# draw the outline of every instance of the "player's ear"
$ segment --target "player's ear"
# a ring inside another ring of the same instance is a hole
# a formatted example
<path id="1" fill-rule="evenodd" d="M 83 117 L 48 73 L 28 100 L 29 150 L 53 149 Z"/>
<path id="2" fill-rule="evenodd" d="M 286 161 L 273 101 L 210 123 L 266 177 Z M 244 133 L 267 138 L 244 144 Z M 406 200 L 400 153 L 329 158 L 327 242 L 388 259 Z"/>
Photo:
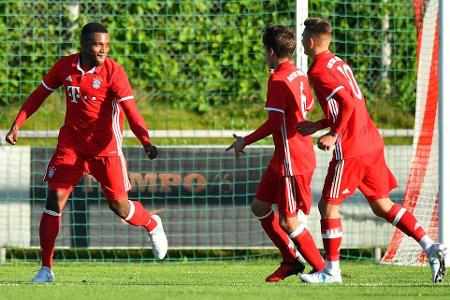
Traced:
<path id="1" fill-rule="evenodd" d="M 274 57 L 276 54 L 273 48 L 269 48 L 269 52 L 270 56 Z"/>
<path id="2" fill-rule="evenodd" d="M 312 37 L 307 38 L 309 39 L 310 48 L 312 49 L 317 45 L 317 41 Z"/>

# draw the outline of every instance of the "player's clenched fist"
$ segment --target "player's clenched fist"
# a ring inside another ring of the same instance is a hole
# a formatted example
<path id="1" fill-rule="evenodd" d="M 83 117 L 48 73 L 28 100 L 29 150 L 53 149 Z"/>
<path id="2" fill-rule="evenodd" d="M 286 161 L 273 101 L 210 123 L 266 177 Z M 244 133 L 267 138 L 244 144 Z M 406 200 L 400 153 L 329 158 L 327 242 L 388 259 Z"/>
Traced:
<path id="1" fill-rule="evenodd" d="M 144 149 L 149 158 L 150 159 L 152 160 L 156 158 L 158 154 L 158 151 L 156 146 L 149 144 L 144 146 Z"/>
<path id="2" fill-rule="evenodd" d="M 5 138 L 6 142 L 7 142 L 12 145 L 14 145 L 17 143 L 19 134 L 19 130 L 17 129 L 16 125 L 13 125 L 10 130 L 7 134 Z"/>

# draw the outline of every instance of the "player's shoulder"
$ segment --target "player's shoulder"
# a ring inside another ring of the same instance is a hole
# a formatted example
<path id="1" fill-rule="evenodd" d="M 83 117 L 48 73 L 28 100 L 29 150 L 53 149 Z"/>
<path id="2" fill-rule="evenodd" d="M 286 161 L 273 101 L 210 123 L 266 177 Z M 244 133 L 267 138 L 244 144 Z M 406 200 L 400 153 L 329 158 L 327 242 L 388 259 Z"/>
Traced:
<path id="1" fill-rule="evenodd" d="M 79 57 L 79 53 L 73 53 L 73 54 L 62 56 L 55 62 L 55 65 L 58 65 L 62 67 L 69 67 L 73 65 L 74 65 L 75 67 L 78 62 Z"/>
<path id="2" fill-rule="evenodd" d="M 109 73 L 113 74 L 118 72 L 121 73 L 125 74 L 125 71 L 122 65 L 113 59 L 109 57 L 107 57 L 105 61 L 104 66 L 108 71 Z"/>

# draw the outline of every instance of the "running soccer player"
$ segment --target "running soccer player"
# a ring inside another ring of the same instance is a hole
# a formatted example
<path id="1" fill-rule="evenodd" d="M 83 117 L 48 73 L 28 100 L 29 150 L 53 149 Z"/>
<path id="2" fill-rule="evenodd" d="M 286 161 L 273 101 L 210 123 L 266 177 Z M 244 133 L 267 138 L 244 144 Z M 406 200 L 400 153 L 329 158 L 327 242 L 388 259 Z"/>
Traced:
<path id="1" fill-rule="evenodd" d="M 111 210 L 131 225 L 144 227 L 148 234 L 155 257 L 161 260 L 166 256 L 168 244 L 160 217 L 149 213 L 139 202 L 128 200 L 128 191 L 131 187 L 128 179 L 126 162 L 122 150 L 123 113 L 127 118 L 131 129 L 143 146 L 144 150 L 150 159 L 157 158 L 157 148 L 151 144 L 146 125 L 137 108 L 129 82 L 123 68 L 108 56 L 110 48 L 110 37 L 107 29 L 101 23 L 88 23 L 83 28 L 81 34 L 81 52 L 60 58 L 45 76 L 40 85 L 26 100 L 6 137 L 6 141 L 13 145 L 17 143 L 21 126 L 40 106 L 54 90 L 63 85 L 66 97 L 66 110 L 65 121 L 59 132 L 57 147 L 48 165 L 45 176 L 48 186 L 48 196 L 41 219 L 39 231 L 42 260 L 42 266 L 32 282 L 51 282 L 56 279 L 52 271 L 52 260 L 55 241 L 59 231 L 61 214 L 71 192 L 85 172 L 92 174 L 99 182 Z"/>
<path id="2" fill-rule="evenodd" d="M 324 261 L 318 250 L 310 233 L 297 218 L 297 213 L 301 210 L 308 216 L 312 204 L 311 181 L 312 175 L 316 166 L 315 155 L 311 138 L 298 135 L 295 129 L 297 123 L 305 120 L 307 112 L 312 110 L 314 106 L 313 98 L 306 74 L 297 68 L 292 60 L 292 55 L 296 45 L 295 33 L 288 28 L 278 25 L 267 25 L 263 35 L 263 42 L 268 65 L 273 72 L 268 81 L 267 99 L 265 108 L 268 112 L 268 120 L 252 133 L 245 137 L 233 136 L 236 140 L 227 150 L 234 149 L 236 159 L 240 156 L 246 146 L 272 134 L 275 147 L 273 158 L 263 175 L 254 200 L 251 205 L 251 210 L 260 221 L 261 225 L 269 237 L 280 251 L 283 259 L 279 268 L 265 279 L 269 282 L 277 282 L 289 276 L 303 272 L 305 265 L 297 259 L 296 250 L 289 247 L 290 238 L 298 251 L 313 268 L 316 272 L 324 268 Z M 279 213 L 272 210 L 272 204 L 277 204 Z"/>
<path id="3" fill-rule="evenodd" d="M 331 127 L 329 132 L 318 139 L 317 143 L 319 148 L 326 151 L 334 148 L 333 158 L 330 162 L 319 206 L 323 243 L 326 253 L 326 266 L 324 270 L 310 274 L 301 274 L 301 281 L 312 283 L 323 283 L 342 282 L 341 272 L 339 264 L 339 251 L 343 234 L 339 209 L 346 198 L 352 195 L 357 188 L 363 193 L 375 215 L 384 218 L 419 243 L 429 258 L 433 282 L 441 282 L 445 273 L 444 258 L 446 250 L 445 246 L 434 242 L 417 221 L 414 215 L 401 206 L 392 202 L 389 196 L 390 191 L 397 186 L 396 180 L 386 164 L 384 156 L 384 144 L 382 138 L 368 113 L 363 95 L 349 66 L 328 49 L 332 38 L 332 27 L 327 21 L 317 18 L 308 18 L 304 23 L 305 27 L 302 40 L 304 51 L 313 61 L 308 72 L 308 76 L 326 118 L 315 122 L 305 121 L 298 123 L 297 129 L 300 134 L 308 136 L 319 130 Z"/>

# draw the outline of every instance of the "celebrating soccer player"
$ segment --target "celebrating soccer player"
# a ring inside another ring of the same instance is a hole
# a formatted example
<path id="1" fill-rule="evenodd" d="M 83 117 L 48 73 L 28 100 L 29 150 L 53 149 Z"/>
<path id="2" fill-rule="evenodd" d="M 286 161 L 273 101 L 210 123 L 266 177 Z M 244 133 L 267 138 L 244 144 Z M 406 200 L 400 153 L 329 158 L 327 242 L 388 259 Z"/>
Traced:
<path id="1" fill-rule="evenodd" d="M 17 143 L 21 126 L 40 106 L 54 90 L 63 85 L 66 98 L 66 113 L 64 123 L 60 130 L 56 149 L 46 171 L 45 179 L 48 183 L 48 198 L 41 219 L 39 231 L 42 260 L 42 267 L 32 282 L 52 282 L 55 278 L 52 269 L 52 259 L 55 241 L 59 231 L 61 214 L 71 192 L 85 172 L 92 174 L 99 182 L 111 210 L 131 225 L 144 227 L 148 233 L 155 257 L 162 260 L 167 253 L 168 243 L 159 215 L 151 215 L 138 201 L 129 201 L 127 192 L 130 188 L 125 160 L 122 150 L 123 113 L 127 118 L 131 129 L 142 144 L 146 153 L 151 160 L 157 157 L 157 148 L 151 144 L 146 125 L 137 108 L 129 82 L 122 66 L 108 57 L 110 42 L 109 32 L 101 23 L 88 23 L 83 28 L 81 34 L 81 52 L 60 58 L 46 75 L 37 89 L 28 97 L 6 136 L 6 141 L 13 145 Z"/>
<path id="2" fill-rule="evenodd" d="M 324 270 L 310 274 L 301 274 L 301 281 L 312 283 L 321 283 L 342 282 L 339 260 L 339 251 L 343 233 L 339 208 L 346 198 L 352 195 L 357 188 L 363 193 L 375 215 L 384 218 L 419 243 L 429 258 L 433 282 L 441 282 L 445 273 L 444 258 L 446 250 L 445 246 L 434 242 L 417 221 L 414 215 L 401 206 L 392 202 L 389 197 L 390 191 L 397 186 L 396 180 L 385 162 L 383 141 L 368 113 L 363 95 L 349 66 L 341 59 L 330 52 L 329 47 L 332 37 L 332 27 L 327 21 L 316 18 L 308 18 L 304 23 L 305 27 L 302 40 L 305 54 L 314 59 L 308 71 L 308 76 L 324 113 L 325 118 L 316 122 L 306 121 L 300 122 L 297 127 L 298 132 L 305 136 L 311 135 L 317 131 L 330 127 L 330 131 L 318 139 L 318 147 L 323 150 L 335 149 L 329 165 L 319 206 L 321 217 L 321 229 L 324 247 L 326 252 L 326 266 Z"/>
<path id="3" fill-rule="evenodd" d="M 227 150 L 234 149 L 237 159 L 245 147 L 271 134 L 273 138 L 275 149 L 273 157 L 262 178 L 251 206 L 252 211 L 260 221 L 261 225 L 269 237 L 280 251 L 283 259 L 279 268 L 265 279 L 269 282 L 277 282 L 289 276 L 303 272 L 305 265 L 296 257 L 296 251 L 289 246 L 291 238 L 298 251 L 312 267 L 314 271 L 321 271 L 325 266 L 324 261 L 318 250 L 310 233 L 297 218 L 297 213 L 301 210 L 308 216 L 312 204 L 311 181 L 312 175 L 316 165 L 312 139 L 297 133 L 295 129 L 297 123 L 305 120 L 307 111 L 311 111 L 314 106 L 313 98 L 306 74 L 297 68 L 292 60 L 292 55 L 296 45 L 295 33 L 286 27 L 278 25 L 267 25 L 263 35 L 263 41 L 266 57 L 269 67 L 273 72 L 268 81 L 267 99 L 265 108 L 268 112 L 268 120 L 252 133 L 245 137 L 233 136 L 237 140 Z M 277 204 L 279 214 L 272 210 L 272 204 Z"/>

